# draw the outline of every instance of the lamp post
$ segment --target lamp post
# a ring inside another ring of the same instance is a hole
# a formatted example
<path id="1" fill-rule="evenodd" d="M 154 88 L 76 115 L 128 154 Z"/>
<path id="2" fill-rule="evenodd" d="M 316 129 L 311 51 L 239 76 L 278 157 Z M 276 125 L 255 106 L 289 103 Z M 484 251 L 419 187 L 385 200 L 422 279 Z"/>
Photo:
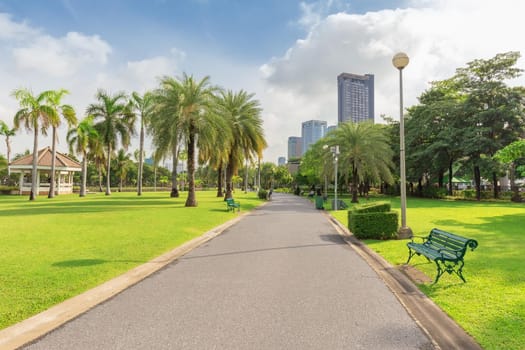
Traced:
<path id="1" fill-rule="evenodd" d="M 412 235 L 412 230 L 407 226 L 406 219 L 406 185 L 405 162 L 405 151 L 404 128 L 403 103 L 403 94 L 402 71 L 409 63 L 409 58 L 405 53 L 401 52 L 394 55 L 392 62 L 395 68 L 399 69 L 399 79 L 400 101 L 400 167 L 401 213 L 401 226 L 398 232 L 398 238 L 403 239 L 410 238 Z"/>
<path id="2" fill-rule="evenodd" d="M 333 210 L 337 211 L 338 209 L 337 190 L 338 168 L 338 164 L 339 146 L 337 145 L 335 146 L 330 147 L 330 151 L 332 154 L 334 158 L 334 203 Z M 329 145 L 324 145 L 323 149 L 327 149 Z"/>

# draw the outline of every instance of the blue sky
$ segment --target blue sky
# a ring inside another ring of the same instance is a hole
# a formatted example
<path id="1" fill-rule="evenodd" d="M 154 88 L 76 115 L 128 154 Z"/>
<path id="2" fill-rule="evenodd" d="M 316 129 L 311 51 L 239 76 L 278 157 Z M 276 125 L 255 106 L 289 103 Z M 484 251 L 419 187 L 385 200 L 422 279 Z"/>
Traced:
<path id="1" fill-rule="evenodd" d="M 26 87 L 37 93 L 49 89 L 67 88 L 71 94 L 63 101 L 73 105 L 81 118 L 98 88 L 114 91 L 144 91 L 155 87 L 161 75 L 179 76 L 184 72 L 200 78 L 209 74 L 213 83 L 232 90 L 243 89 L 256 94 L 261 103 L 266 135 L 269 144 L 264 160 L 276 162 L 278 156 L 286 156 L 288 136 L 300 136 L 301 122 L 312 119 L 325 120 L 334 125 L 337 117 L 336 78 L 339 73 L 374 74 L 376 83 L 376 122 L 381 122 L 381 113 L 398 118 L 398 97 L 396 73 L 391 64 L 391 57 L 398 51 L 406 51 L 412 60 L 405 70 L 405 93 L 407 106 L 415 103 L 430 81 L 450 77 L 457 68 L 476 58 L 488 58 L 505 51 L 525 51 L 519 28 L 525 8 L 525 3 L 512 0 L 404 0 L 397 1 L 349 0 L 277 0 L 255 1 L 225 0 L 0 0 L 0 118 L 10 124 L 18 106 L 10 94 L 15 88 Z M 13 140 L 14 152 L 31 148 L 31 135 L 22 130 Z M 66 152 L 65 129 L 61 131 L 59 148 Z M 42 148 L 50 143 L 48 139 L 42 138 Z M 5 145 L 0 142 L 0 153 L 5 154 Z"/>

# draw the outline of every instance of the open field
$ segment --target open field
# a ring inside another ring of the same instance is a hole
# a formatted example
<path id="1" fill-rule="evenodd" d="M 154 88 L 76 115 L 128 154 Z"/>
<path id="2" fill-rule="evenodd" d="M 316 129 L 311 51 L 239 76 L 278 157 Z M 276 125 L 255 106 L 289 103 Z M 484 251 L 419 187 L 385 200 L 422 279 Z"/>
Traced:
<path id="1" fill-rule="evenodd" d="M 169 198 L 169 192 L 148 192 L 139 197 L 134 193 L 113 193 L 110 197 L 98 192 L 81 199 L 76 195 L 60 195 L 53 199 L 41 196 L 31 203 L 26 196 L 0 196 L 0 330 L 100 284 L 176 247 L 231 219 L 239 214 L 226 211 L 226 205 L 221 198 L 215 197 L 216 191 L 197 192 L 198 208 L 185 208 L 186 193 L 181 193 L 181 198 Z M 238 190 L 234 198 L 241 202 L 243 212 L 261 204 L 255 193 L 245 194 Z"/>
<path id="2" fill-rule="evenodd" d="M 436 285 L 420 284 L 420 289 L 431 298 L 477 340 L 486 349 L 523 349 L 525 342 L 525 205 L 506 202 L 476 202 L 431 200 L 407 198 L 407 223 L 416 235 L 426 236 L 434 226 L 464 236 L 476 239 L 480 246 L 474 251 L 468 251 L 465 257 L 465 267 L 462 271 L 468 283 L 463 283 L 457 276 L 444 274 Z M 407 241 L 366 241 L 369 247 L 380 254 L 393 265 L 405 264 L 408 256 Z M 415 256 L 409 263 L 422 271 L 433 280 L 436 273 L 435 263 L 428 263 L 424 257 Z M 347 210 L 331 214 L 347 226 Z M 385 199 L 391 202 L 393 210 L 399 210 L 399 198 Z"/>

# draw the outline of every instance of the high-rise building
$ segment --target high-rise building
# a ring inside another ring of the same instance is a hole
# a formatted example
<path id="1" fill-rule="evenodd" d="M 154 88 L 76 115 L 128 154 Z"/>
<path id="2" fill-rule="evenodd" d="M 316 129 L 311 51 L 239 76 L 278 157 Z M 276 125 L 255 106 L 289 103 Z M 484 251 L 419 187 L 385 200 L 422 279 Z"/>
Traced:
<path id="1" fill-rule="evenodd" d="M 302 123 L 302 145 L 303 143 L 302 152 L 303 154 L 308 150 L 310 146 L 326 135 L 327 123 L 326 121 L 315 120 L 311 120 Z"/>
<path id="2" fill-rule="evenodd" d="M 288 138 L 288 160 L 300 158 L 302 155 L 302 137 L 292 136 Z"/>
<path id="3" fill-rule="evenodd" d="M 278 166 L 281 166 L 286 164 L 286 158 L 283 156 L 279 157 L 278 158 Z"/>
<path id="4" fill-rule="evenodd" d="M 370 121 L 374 122 L 374 75 L 370 74 L 365 74 L 364 76 L 347 73 L 342 73 L 337 77 L 338 85 L 338 123 L 350 121 L 357 123 L 364 121 Z"/>

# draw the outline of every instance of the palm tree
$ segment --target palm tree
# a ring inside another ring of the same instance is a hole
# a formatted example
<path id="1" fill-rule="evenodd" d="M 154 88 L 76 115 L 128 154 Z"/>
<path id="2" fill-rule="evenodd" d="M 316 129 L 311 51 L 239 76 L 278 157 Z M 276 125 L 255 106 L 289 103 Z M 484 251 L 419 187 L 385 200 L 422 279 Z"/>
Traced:
<path id="1" fill-rule="evenodd" d="M 89 116 L 84 119 L 74 128 L 69 130 L 67 134 L 67 141 L 69 145 L 70 152 L 73 153 L 82 154 L 82 178 L 79 197 L 84 197 L 86 194 L 87 170 L 87 156 L 90 144 L 93 144 L 93 139 L 97 138 L 98 134 L 95 129 L 93 123 L 93 116 Z"/>
<path id="2" fill-rule="evenodd" d="M 188 196 L 185 205 L 187 207 L 195 207 L 197 204 L 195 193 L 195 157 L 197 145 L 202 146 L 209 143 L 213 143 L 219 132 L 225 130 L 226 126 L 223 118 L 218 117 L 214 112 L 215 102 L 215 98 L 214 94 L 218 89 L 210 84 L 210 78 L 207 76 L 198 82 L 191 76 L 184 74 L 180 82 L 180 99 L 179 104 L 180 108 L 179 125 L 182 137 L 186 144 L 187 158 L 187 170 Z"/>
<path id="3" fill-rule="evenodd" d="M 40 131 L 47 136 L 47 130 L 53 120 L 57 118 L 57 111 L 45 103 L 52 96 L 52 91 L 44 91 L 35 97 L 30 90 L 24 89 L 15 89 L 12 94 L 19 102 L 21 108 L 16 114 L 14 118 L 14 125 L 17 130 L 23 125 L 25 129 L 34 133 L 33 146 L 32 181 L 29 200 L 35 200 L 38 178 L 37 168 L 38 158 L 38 136 Z"/>
<path id="4" fill-rule="evenodd" d="M 163 77 L 160 82 L 160 88 L 155 91 L 154 98 L 155 108 L 150 120 L 150 131 L 153 137 L 153 143 L 156 147 L 155 154 L 159 159 L 166 158 L 171 156 L 172 164 L 170 198 L 179 197 L 177 166 L 178 166 L 182 140 L 182 128 L 180 125 L 180 120 L 181 108 L 180 104 L 181 98 L 181 87 L 180 83 L 177 79 L 170 77 Z"/>
<path id="5" fill-rule="evenodd" d="M 179 197 L 177 174 L 177 167 L 179 159 L 181 136 L 181 128 L 179 127 L 180 115 L 181 85 L 177 79 L 170 77 L 163 77 L 160 82 L 161 87 L 154 92 L 154 109 L 150 119 L 149 129 L 152 135 L 152 141 L 156 148 L 155 153 L 156 159 L 161 159 L 171 156 L 172 162 L 172 188 L 170 194 L 172 198 Z"/>
<path id="6" fill-rule="evenodd" d="M 115 160 L 116 170 L 116 174 L 119 179 L 119 183 L 118 192 L 122 192 L 123 187 L 123 183 L 125 179 L 128 172 L 133 164 L 131 160 L 131 155 L 124 150 L 125 149 L 120 149 L 117 154 Z"/>
<path id="7" fill-rule="evenodd" d="M 391 172 L 393 151 L 389 144 L 387 135 L 384 126 L 367 122 L 357 123 L 348 122 L 340 124 L 337 129 L 328 135 L 326 144 L 329 146 L 339 146 L 339 167 L 342 173 L 350 173 L 352 181 L 352 203 L 358 203 L 358 186 L 360 181 L 368 177 L 372 181 L 378 181 L 382 180 L 388 183 L 393 183 L 393 178 Z M 324 155 L 328 158 L 332 156 L 327 149 Z"/>
<path id="8" fill-rule="evenodd" d="M 7 152 L 7 157 L 6 162 L 7 160 L 7 165 L 9 165 L 10 159 L 11 150 L 11 146 L 10 137 L 15 135 L 16 133 L 16 129 L 14 128 L 9 128 L 7 124 L 4 122 L 0 120 L 0 135 L 4 135 L 6 144 Z M 8 176 L 10 175 L 10 171 L 8 166 L 7 169 Z"/>
<path id="9" fill-rule="evenodd" d="M 125 94 L 121 92 L 114 95 L 113 96 L 102 90 L 99 90 L 96 95 L 98 103 L 90 104 L 87 109 L 87 115 L 93 115 L 96 121 L 95 128 L 99 134 L 100 138 L 106 149 L 106 159 L 107 163 L 106 172 L 106 195 L 111 195 L 110 182 L 110 170 L 112 153 L 117 147 L 119 141 L 125 149 L 129 146 L 131 137 L 134 133 L 134 128 L 135 116 L 131 111 Z"/>
<path id="10" fill-rule="evenodd" d="M 47 104 L 57 112 L 50 121 L 52 129 L 52 152 L 51 167 L 50 184 L 48 198 L 53 198 L 55 195 L 55 173 L 56 151 L 57 135 L 56 131 L 61 123 L 60 115 L 62 115 L 68 124 L 69 127 L 77 123 L 77 120 L 75 112 L 72 106 L 65 104 L 61 106 L 61 100 L 64 95 L 69 94 L 68 90 L 62 89 L 54 91 L 51 91 L 47 98 Z"/>
<path id="11" fill-rule="evenodd" d="M 254 161 L 254 156 L 262 157 L 262 150 L 267 146 L 262 125 L 261 112 L 258 101 L 252 98 L 255 96 L 242 90 L 236 93 L 229 91 L 222 91 L 218 100 L 218 113 L 222 115 L 228 122 L 231 133 L 231 137 L 227 139 L 229 141 L 228 148 L 228 157 L 226 173 L 226 191 L 225 198 L 232 198 L 232 179 L 242 165 L 244 160 Z"/>
<path id="12" fill-rule="evenodd" d="M 140 118 L 140 136 L 139 157 L 138 161 L 139 163 L 138 170 L 137 193 L 138 196 L 142 195 L 143 170 L 144 154 L 144 144 L 145 130 L 150 118 L 154 111 L 153 96 L 152 94 L 147 92 L 141 97 L 137 92 L 133 92 L 131 98 L 131 102 L 135 111 Z"/>

